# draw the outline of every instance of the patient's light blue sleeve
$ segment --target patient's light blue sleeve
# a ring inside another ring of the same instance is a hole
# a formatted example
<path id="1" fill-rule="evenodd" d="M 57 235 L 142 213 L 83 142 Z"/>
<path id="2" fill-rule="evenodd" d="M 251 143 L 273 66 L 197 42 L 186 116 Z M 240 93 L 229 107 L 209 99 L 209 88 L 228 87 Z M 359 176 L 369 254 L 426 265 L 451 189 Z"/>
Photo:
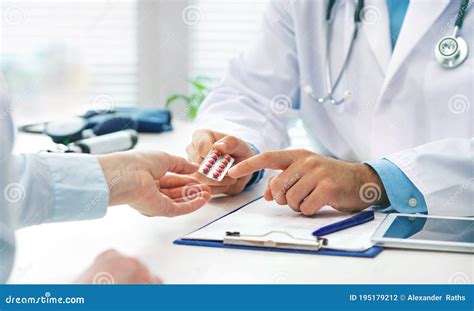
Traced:
<path id="1" fill-rule="evenodd" d="M 422 194 L 406 175 L 402 172 L 400 168 L 390 161 L 386 159 L 381 159 L 377 160 L 364 162 L 376 171 L 382 181 L 390 203 L 390 206 L 386 207 L 374 207 L 378 210 L 384 212 L 389 212 L 394 211 L 402 213 L 427 213 L 427 208 L 425 200 Z"/>
<path id="2" fill-rule="evenodd" d="M 46 220 L 48 222 L 55 222 L 77 220 L 95 219 L 105 216 L 107 210 L 109 199 L 109 189 L 98 160 L 93 156 L 82 154 L 43 154 L 39 156 L 47 163 L 51 179 L 49 184 L 52 190 L 52 197 L 54 201 L 53 207 Z"/>
<path id="3" fill-rule="evenodd" d="M 20 212 L 17 227 L 22 227 L 49 222 L 69 221 L 100 218 L 105 215 L 108 207 L 109 191 L 100 165 L 94 156 L 79 154 L 64 154 L 43 153 L 39 154 L 20 154 L 13 157 L 13 181 L 20 185 L 24 196 L 21 201 L 14 204 Z"/>
<path id="4" fill-rule="evenodd" d="M 99 162 L 94 156 L 86 155 L 58 154 L 43 153 L 39 154 L 12 154 L 15 134 L 15 129 L 11 116 L 10 100 L 0 71 L 0 283 L 7 282 L 14 263 L 16 247 L 14 230 L 24 227 L 48 222 L 77 220 L 97 218 L 106 214 L 109 198 L 109 190 Z"/>

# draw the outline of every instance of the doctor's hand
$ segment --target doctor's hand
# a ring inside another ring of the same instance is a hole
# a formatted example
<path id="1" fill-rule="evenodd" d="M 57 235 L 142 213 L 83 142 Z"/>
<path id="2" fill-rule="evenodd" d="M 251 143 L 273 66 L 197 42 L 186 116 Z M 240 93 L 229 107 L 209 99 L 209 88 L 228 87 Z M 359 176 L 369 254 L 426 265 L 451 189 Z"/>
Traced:
<path id="1" fill-rule="evenodd" d="M 196 178 L 182 174 L 191 174 L 197 171 L 198 166 L 189 162 L 182 158 L 159 152 L 129 151 L 96 156 L 102 168 L 109 190 L 109 206 L 128 204 L 143 214 L 149 216 L 166 216 L 171 217 L 190 213 L 202 207 L 210 198 L 210 189 L 207 185 L 201 184 Z M 169 171 L 176 174 L 167 174 Z"/>
<path id="2" fill-rule="evenodd" d="M 98 256 L 90 267 L 77 278 L 74 283 L 79 284 L 155 284 L 162 283 L 160 279 L 150 273 L 149 269 L 136 258 L 125 256 L 114 250 L 107 250 Z"/>
<path id="3" fill-rule="evenodd" d="M 247 175 L 262 169 L 282 170 L 282 172 L 270 180 L 264 196 L 266 200 L 273 200 L 280 205 L 288 205 L 295 211 L 308 215 L 315 215 L 324 205 L 329 205 L 338 210 L 350 212 L 359 211 L 372 205 L 385 204 L 387 199 L 384 187 L 376 172 L 366 164 L 340 161 L 305 150 L 286 150 L 284 151 L 266 152 L 244 161 L 235 166 L 229 171 L 229 175 L 235 178 Z"/>
<path id="4" fill-rule="evenodd" d="M 249 146 L 246 142 L 238 138 L 221 133 L 209 130 L 197 130 L 193 135 L 192 142 L 186 149 L 190 160 L 195 163 L 201 163 L 211 149 L 215 149 L 224 154 L 229 154 L 235 159 L 235 163 L 238 163 L 255 155 L 254 151 Z M 209 185 L 211 189 L 212 194 L 229 194 L 231 195 L 241 193 L 252 177 L 252 173 L 239 176 L 239 178 L 234 178 L 227 176 L 220 182 L 215 181 L 205 177 L 198 173 L 194 176 L 199 179 L 201 182 Z"/>

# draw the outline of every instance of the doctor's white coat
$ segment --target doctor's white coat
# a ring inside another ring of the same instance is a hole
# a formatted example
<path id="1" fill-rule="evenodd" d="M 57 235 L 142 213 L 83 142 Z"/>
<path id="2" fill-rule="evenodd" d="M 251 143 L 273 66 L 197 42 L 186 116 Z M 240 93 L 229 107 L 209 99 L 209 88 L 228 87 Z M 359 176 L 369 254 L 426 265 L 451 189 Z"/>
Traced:
<path id="1" fill-rule="evenodd" d="M 451 34 L 461 0 L 411 0 L 396 46 L 392 52 L 390 40 L 389 18 L 385 0 L 367 0 L 363 12 L 363 18 L 351 60 L 334 97 L 341 98 L 346 91 L 353 95 L 341 106 L 315 103 L 303 90 L 306 85 L 310 85 L 318 97 L 327 95 L 324 75 L 326 36 L 325 16 L 327 1 L 307 0 L 290 1 L 271 1 L 265 15 L 261 30 L 250 48 L 231 61 L 227 74 L 221 84 L 206 99 L 198 116 L 198 127 L 212 129 L 239 137 L 253 144 L 261 151 L 283 148 L 289 144 L 284 120 L 286 105 L 290 104 L 298 109 L 310 135 L 323 145 L 330 156 L 349 161 L 360 161 L 387 158 L 398 166 L 424 195 L 430 214 L 474 216 L 473 114 L 474 110 L 474 54 L 470 54 L 463 65 L 455 69 L 443 69 L 434 58 L 434 48 L 441 37 Z M 350 42 L 350 38 L 354 25 L 353 18 L 356 0 L 339 1 L 336 8 L 334 27 L 330 51 L 333 79 L 339 72 Z M 460 34 L 474 50 L 474 9 L 470 9 Z"/>

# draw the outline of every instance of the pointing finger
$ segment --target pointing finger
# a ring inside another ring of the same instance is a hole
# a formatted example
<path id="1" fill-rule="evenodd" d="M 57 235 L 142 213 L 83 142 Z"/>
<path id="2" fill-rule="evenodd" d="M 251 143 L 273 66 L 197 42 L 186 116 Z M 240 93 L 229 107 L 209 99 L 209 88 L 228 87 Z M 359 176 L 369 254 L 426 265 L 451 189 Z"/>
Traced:
<path id="1" fill-rule="evenodd" d="M 275 151 L 271 152 L 265 152 L 256 156 L 250 158 L 239 163 L 230 169 L 228 173 L 231 177 L 235 178 L 239 178 L 253 173 L 260 170 L 265 169 L 283 170 L 289 167 L 293 162 L 293 158 L 289 151 Z"/>

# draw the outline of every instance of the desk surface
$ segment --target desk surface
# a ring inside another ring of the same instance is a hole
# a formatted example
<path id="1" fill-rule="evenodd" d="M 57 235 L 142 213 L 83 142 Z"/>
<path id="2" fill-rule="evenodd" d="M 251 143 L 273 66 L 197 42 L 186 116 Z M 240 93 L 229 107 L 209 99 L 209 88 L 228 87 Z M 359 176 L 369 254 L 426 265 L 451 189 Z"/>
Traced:
<path id="1" fill-rule="evenodd" d="M 17 231 L 17 260 L 11 279 L 11 283 L 67 283 L 90 264 L 97 254 L 109 248 L 114 248 L 126 254 L 138 257 L 166 283 L 394 283 L 469 283 L 474 281 L 474 256 L 465 254 L 400 250 L 386 250 L 374 259 L 308 255 L 210 248 L 172 245 L 174 240 L 247 202 L 263 193 L 263 183 L 250 191 L 234 197 L 215 198 L 203 208 L 193 214 L 176 218 L 146 218 L 126 206 L 111 207 L 105 218 L 99 220 L 41 225 Z M 177 122 L 175 132 L 158 135 L 141 135 L 138 148 L 160 150 L 184 156 L 184 150 L 192 135 L 190 124 Z M 17 151 L 32 152 L 42 149 L 49 144 L 48 139 L 40 136 L 19 134 L 16 147 Z"/>

